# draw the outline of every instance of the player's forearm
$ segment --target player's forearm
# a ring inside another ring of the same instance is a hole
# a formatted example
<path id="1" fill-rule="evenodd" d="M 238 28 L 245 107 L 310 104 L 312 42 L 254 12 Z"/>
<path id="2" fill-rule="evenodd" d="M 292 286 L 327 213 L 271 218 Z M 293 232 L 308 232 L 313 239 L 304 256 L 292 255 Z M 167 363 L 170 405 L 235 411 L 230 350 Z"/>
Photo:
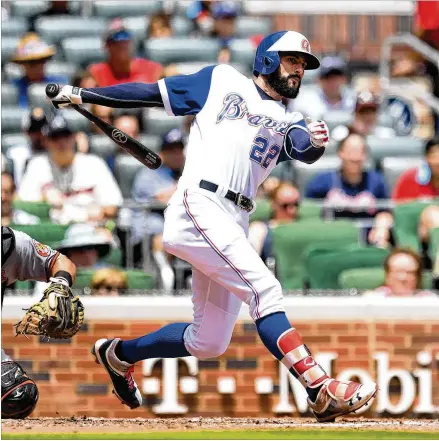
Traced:
<path id="1" fill-rule="evenodd" d="M 125 83 L 120 85 L 98 88 L 93 88 L 81 89 L 80 95 L 83 103 L 87 103 L 100 105 L 115 108 L 130 108 L 153 107 L 163 107 L 163 101 L 160 92 L 159 87 L 157 83 Z"/>
<path id="2" fill-rule="evenodd" d="M 76 276 L 76 267 L 71 260 L 62 254 L 59 254 L 49 273 L 49 277 L 58 277 L 65 273 L 69 274 L 71 278 L 71 284 L 73 284 L 75 280 Z M 68 277 L 66 276 L 63 278 L 68 279 Z"/>
<path id="3" fill-rule="evenodd" d="M 299 161 L 310 164 L 316 161 L 324 154 L 325 148 L 323 147 L 317 147 L 312 144 L 310 135 L 306 129 L 303 127 L 300 121 L 287 132 L 285 140 L 285 151 L 291 159 L 299 160 Z"/>

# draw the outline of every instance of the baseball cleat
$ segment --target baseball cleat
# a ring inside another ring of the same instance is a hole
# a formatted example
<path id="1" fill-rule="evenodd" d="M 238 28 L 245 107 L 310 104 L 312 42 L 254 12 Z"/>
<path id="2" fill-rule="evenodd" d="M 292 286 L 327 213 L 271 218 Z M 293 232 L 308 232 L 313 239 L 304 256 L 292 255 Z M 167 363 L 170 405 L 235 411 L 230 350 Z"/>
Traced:
<path id="1" fill-rule="evenodd" d="M 331 378 L 326 380 L 320 390 L 314 403 L 308 397 L 308 403 L 314 415 L 318 422 L 332 422 L 336 419 L 334 418 L 354 412 L 373 400 L 377 392 L 377 385 L 374 383 L 367 384 L 365 385 L 351 381 L 345 382 L 335 380 Z"/>
<path id="2" fill-rule="evenodd" d="M 97 363 L 102 365 L 106 370 L 109 375 L 114 387 L 113 392 L 119 399 L 124 404 L 133 409 L 141 406 L 142 402 L 141 394 L 133 378 L 134 364 L 127 363 L 118 359 L 115 353 L 115 348 L 121 339 L 117 338 L 112 340 L 102 339 L 98 340 L 94 345 L 91 352 Z"/>

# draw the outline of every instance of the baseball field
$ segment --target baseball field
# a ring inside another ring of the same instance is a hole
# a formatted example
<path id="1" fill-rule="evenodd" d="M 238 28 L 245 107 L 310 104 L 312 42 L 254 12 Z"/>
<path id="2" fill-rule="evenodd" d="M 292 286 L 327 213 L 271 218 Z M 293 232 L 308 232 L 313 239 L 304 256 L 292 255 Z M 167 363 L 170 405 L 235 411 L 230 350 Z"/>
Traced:
<path id="1" fill-rule="evenodd" d="M 343 418 L 334 423 L 318 424 L 313 419 L 303 418 L 192 418 L 115 419 L 89 418 L 85 416 L 66 418 L 31 418 L 24 420 L 2 420 L 2 439 L 9 439 L 203 439 L 370 439 L 439 439 L 439 420 L 405 419 L 371 419 L 361 418 L 355 419 Z"/>

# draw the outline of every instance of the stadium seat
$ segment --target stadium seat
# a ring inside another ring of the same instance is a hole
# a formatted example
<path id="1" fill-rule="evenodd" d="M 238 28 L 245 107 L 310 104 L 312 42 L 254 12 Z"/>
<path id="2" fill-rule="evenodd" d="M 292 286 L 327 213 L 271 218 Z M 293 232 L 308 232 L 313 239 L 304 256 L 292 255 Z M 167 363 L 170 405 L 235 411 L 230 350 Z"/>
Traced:
<path id="1" fill-rule="evenodd" d="M 182 62 L 180 63 L 175 63 L 175 67 L 178 73 L 184 75 L 193 73 L 197 72 L 203 68 L 212 65 L 212 63 L 206 62 Z M 248 66 L 242 64 L 236 63 L 231 63 L 232 66 L 241 73 L 247 76 L 249 72 Z"/>
<path id="2" fill-rule="evenodd" d="M 73 63 L 69 63 L 60 61 L 49 61 L 46 66 L 46 73 L 49 75 L 58 75 L 67 77 L 71 81 L 76 74 L 78 70 L 78 66 Z"/>
<path id="3" fill-rule="evenodd" d="M 312 246 L 305 254 L 305 265 L 310 289 L 340 289 L 339 280 L 339 276 L 344 270 L 356 268 L 361 268 L 378 267 L 383 265 L 385 259 L 390 251 L 369 246 L 365 247 L 357 245 L 349 245 L 342 247 L 336 247 L 324 248 Z"/>
<path id="4" fill-rule="evenodd" d="M 114 156 L 118 151 L 118 147 L 108 136 L 96 134 L 89 137 L 89 153 L 97 155 L 105 160 L 110 157 Z"/>
<path id="5" fill-rule="evenodd" d="M 78 268 L 77 271 L 75 281 L 72 287 L 74 289 L 78 289 L 84 290 L 82 289 L 86 288 L 90 287 L 93 275 L 96 270 L 94 269 Z"/>
<path id="6" fill-rule="evenodd" d="M 188 36 L 193 29 L 193 25 L 191 21 L 188 19 L 184 17 L 180 16 L 175 16 L 171 18 L 171 27 L 173 31 L 173 35 L 175 36 L 179 36 L 183 37 Z"/>
<path id="7" fill-rule="evenodd" d="M 93 1 L 93 15 L 97 17 L 112 18 L 127 16 L 140 16 L 151 15 L 162 10 L 162 1 L 158 0 L 150 0 L 146 1 L 130 0 L 118 1 L 110 0 L 108 1 Z"/>
<path id="8" fill-rule="evenodd" d="M 3 71 L 5 80 L 10 81 L 14 79 L 20 78 L 24 75 L 24 71 L 20 65 L 11 62 L 7 63 L 3 66 Z M 2 62 L 4 61 L 3 59 Z"/>
<path id="9" fill-rule="evenodd" d="M 236 35 L 240 38 L 247 38 L 256 35 L 261 34 L 266 35 L 272 31 L 273 25 L 271 17 L 260 17 L 244 16 L 240 16 L 236 21 Z"/>
<path id="10" fill-rule="evenodd" d="M 64 225 L 54 224 L 50 222 L 41 222 L 40 224 L 32 225 L 11 225 L 11 227 L 19 231 L 26 233 L 34 239 L 42 243 L 52 247 L 56 247 L 58 242 L 60 242 L 64 237 L 65 233 L 69 226 L 70 225 Z"/>
<path id="11" fill-rule="evenodd" d="M 1 102 L 3 106 L 14 106 L 18 105 L 18 92 L 17 88 L 13 85 L 12 85 L 4 83 L 1 86 Z"/>
<path id="12" fill-rule="evenodd" d="M 324 115 L 323 119 L 326 123 L 330 132 L 336 127 L 340 125 L 347 125 L 351 122 L 353 118 L 353 114 L 350 112 L 335 110 L 328 112 Z"/>
<path id="13" fill-rule="evenodd" d="M 143 134 L 139 136 L 139 141 L 144 145 L 150 149 L 158 153 L 160 151 L 161 145 L 161 141 L 162 143 L 160 136 L 150 135 L 152 134 Z"/>
<path id="14" fill-rule="evenodd" d="M 1 114 L 1 120 L 2 134 L 9 133 L 14 133 L 21 132 L 22 128 L 22 122 L 24 115 L 28 113 L 28 109 L 22 109 L 18 107 L 14 106 L 6 106 L 2 105 Z"/>
<path id="15" fill-rule="evenodd" d="M 256 202 L 256 209 L 250 216 L 250 222 L 258 221 L 262 221 L 264 222 L 269 220 L 271 216 L 272 211 L 271 208 L 270 201 L 266 199 L 258 199 L 254 202 Z"/>
<path id="16" fill-rule="evenodd" d="M 383 285 L 385 275 L 383 267 L 376 267 L 374 268 L 361 268 L 349 269 L 341 272 L 338 279 L 338 284 L 340 287 L 340 289 L 346 290 L 350 289 L 369 290 L 377 288 Z"/>
<path id="17" fill-rule="evenodd" d="M 216 63 L 216 57 L 219 50 L 219 44 L 217 40 L 211 39 L 205 39 L 201 40 L 193 38 L 173 37 L 163 39 L 152 39 L 144 41 L 144 48 L 147 57 L 165 65 L 170 63 L 196 61 Z"/>
<path id="18" fill-rule="evenodd" d="M 106 56 L 101 38 L 97 37 L 75 37 L 73 38 L 68 38 L 61 41 L 61 45 L 66 61 L 81 65 L 83 68 L 92 63 L 99 62 L 105 60 Z"/>
<path id="19" fill-rule="evenodd" d="M 434 266 L 434 260 L 438 258 L 439 254 L 439 227 L 431 230 L 430 229 L 429 238 L 429 245 L 428 252 Z"/>
<path id="20" fill-rule="evenodd" d="M 402 136 L 390 138 L 380 138 L 372 136 L 367 137 L 367 143 L 370 149 L 371 155 L 378 166 L 384 157 L 422 157 L 425 141 L 419 138 L 408 136 Z"/>
<path id="21" fill-rule="evenodd" d="M 14 53 L 16 49 L 19 40 L 18 37 L 2 37 L 1 40 L 1 59 L 2 65 L 9 61 Z"/>
<path id="22" fill-rule="evenodd" d="M 37 19 L 35 24 L 36 30 L 43 40 L 51 44 L 59 44 L 60 41 L 66 38 L 73 37 L 101 37 L 106 28 L 106 23 L 104 19 L 100 18 L 91 18 L 83 19 L 85 17 L 60 15 L 61 16 L 44 16 Z"/>
<path id="23" fill-rule="evenodd" d="M 1 157 L 1 161 L 2 161 L 1 165 L 2 169 L 3 170 L 7 173 L 14 176 L 14 165 L 13 161 L 9 158 L 5 157 L 2 153 Z"/>
<path id="24" fill-rule="evenodd" d="M 51 205 L 45 202 L 33 202 L 18 200 L 14 200 L 13 205 L 15 209 L 23 210 L 28 213 L 38 217 L 43 221 L 50 222 L 50 215 Z"/>
<path id="25" fill-rule="evenodd" d="M 49 109 L 54 108 L 47 99 L 45 92 L 46 84 L 42 84 L 38 83 L 39 84 L 33 84 L 29 86 L 28 91 L 29 107 L 41 107 Z"/>
<path id="26" fill-rule="evenodd" d="M 184 118 L 182 117 L 174 117 L 170 116 L 162 109 L 156 109 L 152 108 L 150 109 L 146 109 L 143 113 L 144 126 L 146 127 L 146 132 L 149 134 L 158 135 L 162 136 L 174 128 L 181 128 Z"/>
<path id="27" fill-rule="evenodd" d="M 139 161 L 130 155 L 121 154 L 116 157 L 115 162 L 114 170 L 114 174 L 122 193 L 124 198 L 130 199 L 133 185 L 134 179 L 137 173 L 143 166 Z"/>
<path id="28" fill-rule="evenodd" d="M 399 204 L 395 206 L 393 210 L 394 220 L 394 230 L 396 241 L 399 246 L 412 248 L 419 253 L 421 249 L 421 245 L 418 236 L 418 227 L 420 216 L 424 208 L 432 204 L 428 202 L 412 202 L 405 204 Z"/>
<path id="29" fill-rule="evenodd" d="M 128 289 L 138 290 L 140 289 L 145 290 L 154 288 L 154 281 L 152 275 L 140 270 L 128 270 L 126 271 L 128 282 Z M 78 269 L 75 282 L 73 286 L 74 289 L 83 289 L 91 286 L 93 275 L 97 270 L 95 269 L 81 268 Z"/>
<path id="30" fill-rule="evenodd" d="M 107 256 L 103 258 L 103 261 L 112 266 L 119 267 L 123 266 L 122 265 L 122 250 L 119 248 L 113 248 Z"/>
<path id="31" fill-rule="evenodd" d="M 73 109 L 63 109 L 62 113 L 65 119 L 66 119 L 71 130 L 75 132 L 79 132 L 82 131 L 88 133 L 90 129 L 91 122 L 86 118 L 77 112 Z"/>
<path id="32" fill-rule="evenodd" d="M 26 20 L 22 17 L 10 17 L 7 21 L 2 21 L 1 28 L 1 34 L 2 38 L 7 37 L 20 37 L 26 32 L 28 28 L 28 24 Z"/>
<path id="33" fill-rule="evenodd" d="M 238 63 L 245 64 L 251 70 L 253 65 L 254 60 L 255 48 L 249 39 L 233 39 L 230 45 L 231 59 L 231 63 Z"/>
<path id="34" fill-rule="evenodd" d="M 12 148 L 16 146 L 20 146 L 29 145 L 30 141 L 28 137 L 26 135 L 19 133 L 15 134 L 10 134 L 2 135 L 1 140 L 1 152 L 5 152 Z"/>
<path id="35" fill-rule="evenodd" d="M 304 199 L 301 203 L 299 210 L 299 215 L 301 220 L 313 218 L 318 219 L 320 218 L 321 209 L 320 205 L 313 200 L 309 199 Z M 250 220 L 251 222 L 256 221 L 268 221 L 272 214 L 270 201 L 266 199 L 258 199 L 256 202 L 256 208 L 255 212 L 251 214 Z"/>
<path id="36" fill-rule="evenodd" d="M 335 245 L 340 246 L 358 243 L 358 233 L 354 224 L 347 221 L 339 221 L 327 222 L 317 219 L 305 219 L 291 224 L 279 226 L 273 230 L 273 246 L 276 262 L 276 271 L 279 279 L 284 289 L 302 289 L 306 278 L 306 274 L 304 262 L 304 253 L 310 245 L 326 247 Z"/>
<path id="37" fill-rule="evenodd" d="M 11 15 L 17 17 L 30 17 L 38 14 L 47 10 L 50 2 L 46 0 L 17 0 L 12 2 L 11 3 Z"/>
<path id="38" fill-rule="evenodd" d="M 392 191 L 400 175 L 405 171 L 409 169 L 417 166 L 423 161 L 422 158 L 403 158 L 387 157 L 383 159 L 381 168 L 383 172 L 389 192 Z"/>

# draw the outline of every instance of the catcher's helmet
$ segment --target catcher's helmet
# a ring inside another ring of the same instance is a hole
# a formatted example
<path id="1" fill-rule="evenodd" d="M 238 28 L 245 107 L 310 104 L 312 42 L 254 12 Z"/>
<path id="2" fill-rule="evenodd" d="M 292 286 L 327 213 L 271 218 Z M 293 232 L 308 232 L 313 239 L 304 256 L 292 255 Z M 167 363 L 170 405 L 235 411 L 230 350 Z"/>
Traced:
<path id="1" fill-rule="evenodd" d="M 304 57 L 307 63 L 306 70 L 313 70 L 319 68 L 320 62 L 318 58 L 311 53 L 310 43 L 304 35 L 294 31 L 280 31 L 266 36 L 261 42 L 257 48 L 253 67 L 253 75 L 258 76 L 261 74 L 267 75 L 272 73 L 280 66 L 280 61 L 279 52 L 298 52 Z"/>
<path id="2" fill-rule="evenodd" d="M 12 361 L 1 362 L 1 391 L 2 395 L 1 404 L 1 414 L 2 418 L 23 419 L 30 415 L 36 406 L 39 396 L 36 384 L 28 377 L 19 364 Z"/>

